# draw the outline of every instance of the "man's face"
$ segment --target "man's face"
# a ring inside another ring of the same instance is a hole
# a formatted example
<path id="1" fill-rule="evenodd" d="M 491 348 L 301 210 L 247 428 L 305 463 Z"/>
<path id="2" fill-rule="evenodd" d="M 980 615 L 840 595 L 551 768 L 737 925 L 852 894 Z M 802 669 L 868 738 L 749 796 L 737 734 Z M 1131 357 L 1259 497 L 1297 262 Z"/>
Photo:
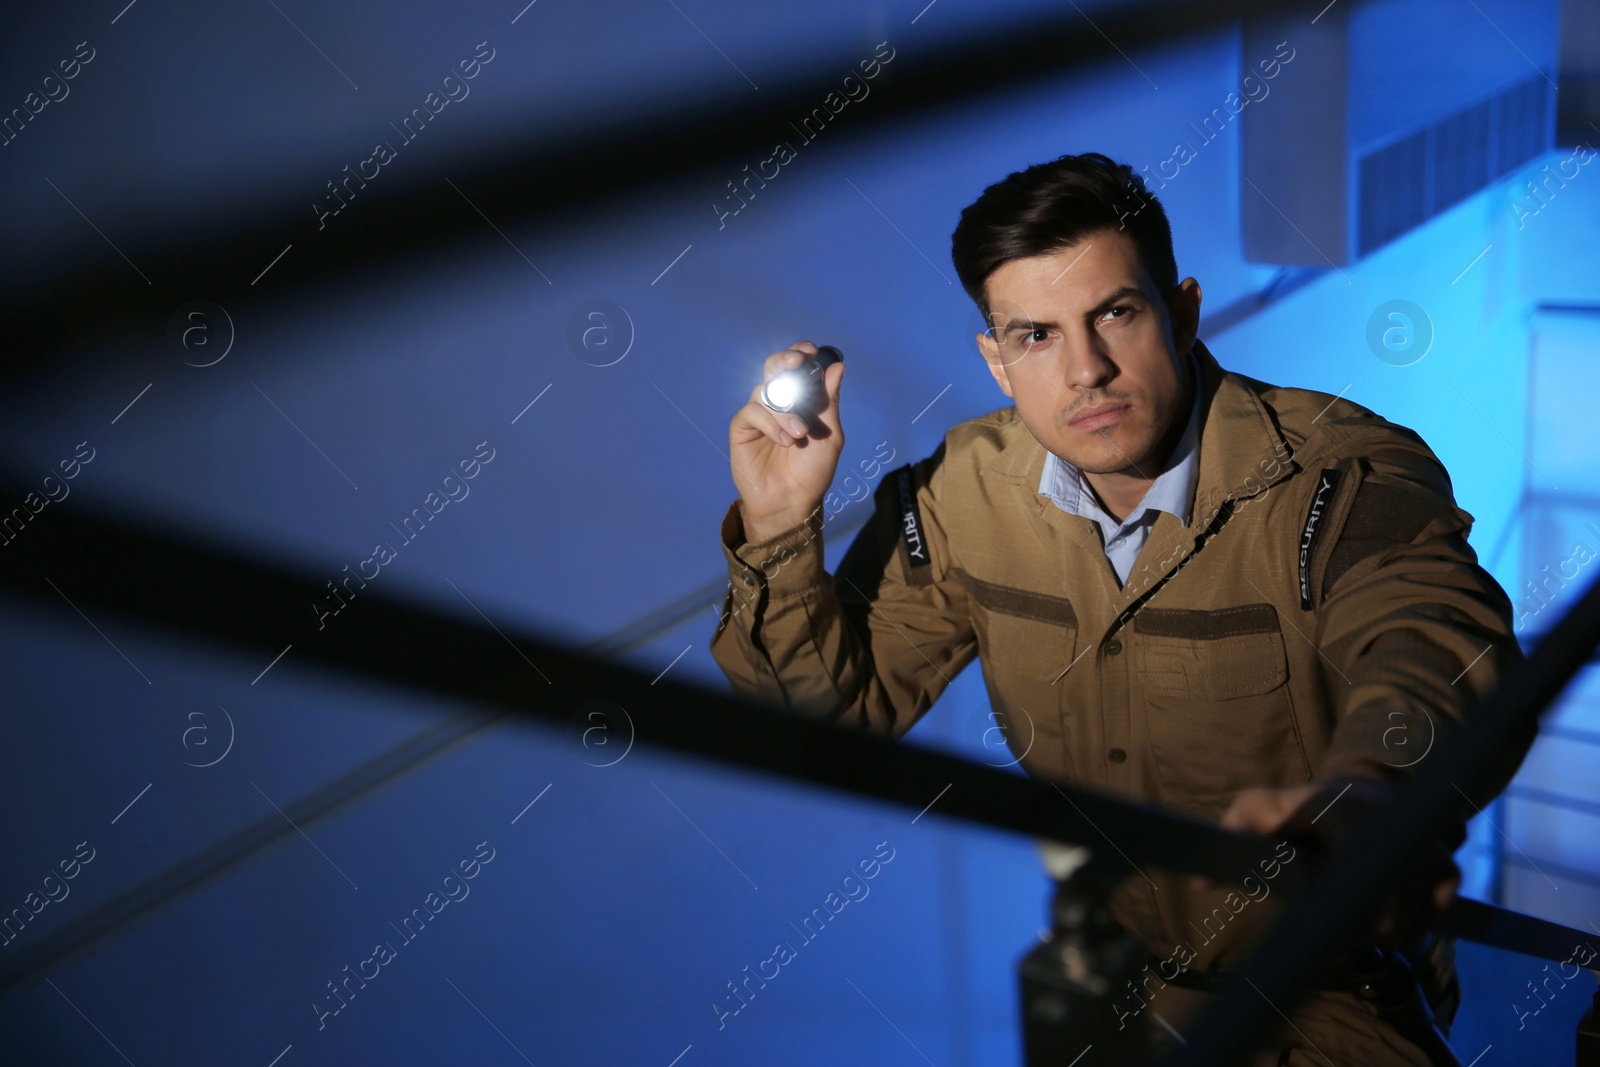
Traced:
<path id="1" fill-rule="evenodd" d="M 1173 431 L 1187 410 L 1183 408 L 1186 363 L 1198 316 L 1200 289 L 1194 278 L 1185 279 L 1172 298 L 1176 322 L 1145 269 L 1128 234 L 1108 228 L 1088 235 L 1079 243 L 1055 253 L 1009 261 L 990 275 L 986 287 L 996 340 L 979 334 L 978 344 L 999 387 L 1014 402 L 1026 426 L 1046 449 L 1089 474 L 1124 474 L 1144 480 L 1153 479 L 1176 440 Z"/>

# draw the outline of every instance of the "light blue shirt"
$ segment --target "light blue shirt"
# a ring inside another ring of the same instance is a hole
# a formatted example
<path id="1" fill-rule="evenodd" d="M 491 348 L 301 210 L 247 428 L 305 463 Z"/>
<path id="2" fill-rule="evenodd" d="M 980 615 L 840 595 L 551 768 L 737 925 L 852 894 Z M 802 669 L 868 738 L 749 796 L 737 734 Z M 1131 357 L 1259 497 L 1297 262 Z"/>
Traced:
<path id="1" fill-rule="evenodd" d="M 1191 351 L 1189 362 L 1194 396 L 1185 430 L 1166 465 L 1138 504 L 1120 524 L 1102 508 L 1083 479 L 1080 469 L 1047 451 L 1039 490 L 1065 512 L 1093 519 L 1100 526 L 1104 551 L 1121 584 L 1125 582 L 1160 512 L 1169 512 L 1186 528 L 1195 485 L 1198 479 L 1198 442 L 1201 419 L 1202 386 L 1199 366 Z"/>

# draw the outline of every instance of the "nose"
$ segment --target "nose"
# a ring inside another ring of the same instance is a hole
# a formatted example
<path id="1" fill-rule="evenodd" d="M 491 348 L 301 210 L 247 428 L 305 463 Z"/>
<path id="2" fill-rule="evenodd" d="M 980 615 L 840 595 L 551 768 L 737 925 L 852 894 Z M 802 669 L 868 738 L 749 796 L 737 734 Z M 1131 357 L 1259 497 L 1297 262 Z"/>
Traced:
<path id="1" fill-rule="evenodd" d="M 1103 387 L 1115 377 L 1118 369 L 1105 353 L 1100 338 L 1092 332 L 1069 340 L 1063 347 L 1065 364 L 1064 377 L 1069 385 L 1085 390 Z"/>

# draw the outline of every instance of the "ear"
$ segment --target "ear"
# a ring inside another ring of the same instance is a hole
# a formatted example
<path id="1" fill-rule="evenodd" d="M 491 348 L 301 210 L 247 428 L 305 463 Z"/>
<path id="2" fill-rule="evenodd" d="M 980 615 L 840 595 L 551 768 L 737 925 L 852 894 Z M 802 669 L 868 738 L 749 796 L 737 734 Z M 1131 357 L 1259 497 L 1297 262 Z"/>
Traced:
<path id="1" fill-rule="evenodd" d="M 1175 353 L 1181 355 L 1189 352 L 1197 336 L 1202 298 L 1201 286 L 1195 278 L 1189 277 L 1181 282 L 1168 299 L 1168 309 Z"/>
<path id="2" fill-rule="evenodd" d="M 1003 394 L 1008 398 L 1015 398 L 1007 374 L 1007 368 L 1003 365 L 997 343 L 986 332 L 975 335 L 976 343 L 989 371 Z"/>

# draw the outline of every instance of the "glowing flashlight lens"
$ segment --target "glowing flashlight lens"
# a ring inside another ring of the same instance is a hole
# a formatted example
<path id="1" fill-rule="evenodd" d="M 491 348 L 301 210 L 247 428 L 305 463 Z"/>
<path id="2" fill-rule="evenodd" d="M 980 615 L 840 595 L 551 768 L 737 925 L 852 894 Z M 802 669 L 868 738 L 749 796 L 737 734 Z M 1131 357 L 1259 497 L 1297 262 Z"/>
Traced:
<path id="1" fill-rule="evenodd" d="M 781 410 L 785 410 L 792 406 L 799 394 L 799 390 L 792 374 L 786 372 L 777 376 L 766 386 L 767 398 L 770 405 Z"/>
<path id="2" fill-rule="evenodd" d="M 800 365 L 780 372 L 767 382 L 761 393 L 762 400 L 768 407 L 781 413 L 802 408 L 809 411 L 815 400 L 808 394 L 821 393 L 823 376 L 827 367 L 842 360 L 842 352 L 833 346 L 819 346 L 817 355 L 803 360 Z"/>

